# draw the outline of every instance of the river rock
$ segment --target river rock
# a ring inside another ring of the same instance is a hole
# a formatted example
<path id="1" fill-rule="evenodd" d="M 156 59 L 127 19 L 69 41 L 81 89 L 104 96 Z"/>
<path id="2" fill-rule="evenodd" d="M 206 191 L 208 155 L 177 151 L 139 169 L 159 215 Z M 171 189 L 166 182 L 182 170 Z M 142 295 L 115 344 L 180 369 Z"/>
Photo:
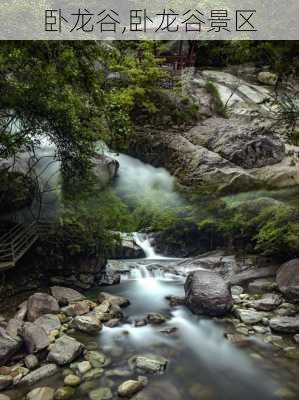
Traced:
<path id="1" fill-rule="evenodd" d="M 129 365 L 134 368 L 141 371 L 151 373 L 162 374 L 165 372 L 168 362 L 168 360 L 161 356 L 160 356 L 153 354 L 147 354 L 145 355 L 137 356 L 130 359 L 129 361 Z"/>
<path id="2" fill-rule="evenodd" d="M 122 383 L 118 388 L 118 395 L 121 397 L 130 398 L 142 390 L 145 386 L 145 380 L 140 379 L 138 380 L 129 380 Z"/>
<path id="3" fill-rule="evenodd" d="M 43 379 L 50 377 L 56 374 L 59 370 L 59 368 L 54 364 L 47 364 L 31 372 L 21 379 L 18 385 L 32 385 Z"/>
<path id="4" fill-rule="evenodd" d="M 299 334 L 295 334 L 297 335 L 294 335 L 294 341 L 299 344 Z"/>
<path id="5" fill-rule="evenodd" d="M 253 306 L 256 310 L 261 311 L 271 311 L 275 309 L 280 305 L 282 304 L 282 297 L 274 293 L 269 293 L 264 295 L 263 295 L 261 299 L 258 300 L 253 302 Z"/>
<path id="6" fill-rule="evenodd" d="M 83 377 L 83 380 L 89 382 L 87 381 L 92 381 L 99 378 L 99 377 L 103 375 L 104 371 L 102 368 L 95 368 L 85 373 Z"/>
<path id="7" fill-rule="evenodd" d="M 270 326 L 273 331 L 284 333 L 299 333 L 299 316 L 295 316 L 297 317 L 282 317 L 272 318 L 270 321 Z"/>
<path id="8" fill-rule="evenodd" d="M 73 319 L 72 323 L 72 327 L 83 332 L 89 333 L 90 334 L 94 334 L 98 332 L 102 329 L 102 325 L 100 320 L 94 315 L 86 315 L 82 316 L 78 316 Z"/>
<path id="9" fill-rule="evenodd" d="M 163 315 L 159 313 L 149 313 L 146 318 L 149 323 L 151 324 L 158 325 L 163 323 L 166 322 L 167 318 Z"/>
<path id="10" fill-rule="evenodd" d="M 50 343 L 48 336 L 45 330 L 37 324 L 29 322 L 25 322 L 22 331 L 22 336 L 24 340 L 27 349 L 30 354 L 35 353 L 44 349 L 48 347 Z"/>
<path id="11" fill-rule="evenodd" d="M 240 296 L 238 295 L 243 294 L 244 290 L 243 287 L 236 285 L 235 285 L 231 287 L 231 294 L 235 296 Z"/>
<path id="12" fill-rule="evenodd" d="M 79 301 L 81 302 L 74 303 L 67 306 L 63 308 L 62 309 L 61 311 L 65 314 L 70 317 L 79 316 L 86 314 L 90 311 L 90 305 L 88 301 Z"/>
<path id="13" fill-rule="evenodd" d="M 64 365 L 70 363 L 74 360 L 79 356 L 80 356 L 84 348 L 82 344 L 75 339 L 69 336 L 64 335 L 57 339 L 55 343 L 50 346 L 50 352 L 48 356 L 48 360 L 56 363 L 59 365 Z"/>
<path id="14" fill-rule="evenodd" d="M 23 321 L 19 319 L 15 318 L 13 318 L 8 321 L 8 323 L 6 329 L 7 334 L 12 337 L 17 337 L 21 331 L 23 327 Z"/>
<path id="15" fill-rule="evenodd" d="M 256 293 L 262 293 L 266 292 L 271 291 L 277 287 L 277 285 L 274 279 L 275 278 L 260 278 L 262 279 L 257 279 L 249 283 L 248 287 L 249 291 Z"/>
<path id="16" fill-rule="evenodd" d="M 25 356 L 24 362 L 25 366 L 30 370 L 32 370 L 38 367 L 39 363 L 39 361 L 37 357 L 33 354 L 32 354 Z"/>
<path id="17" fill-rule="evenodd" d="M 101 352 L 97 351 L 88 351 L 85 355 L 85 359 L 89 361 L 93 368 L 100 368 L 106 365 L 107 365 L 108 361 L 109 361 L 105 354 Z"/>
<path id="18" fill-rule="evenodd" d="M 32 322 L 41 316 L 45 314 L 55 314 L 59 312 L 59 306 L 57 300 L 53 297 L 45 293 L 36 293 L 29 297 L 27 305 L 28 310 L 27 311 L 27 317 L 28 321 Z"/>
<path id="19" fill-rule="evenodd" d="M 259 72 L 257 76 L 257 79 L 260 83 L 271 86 L 275 86 L 278 78 L 277 74 L 271 72 L 265 71 L 261 71 L 263 72 Z"/>
<path id="20" fill-rule="evenodd" d="M 27 313 L 27 300 L 26 300 L 18 306 L 18 309 L 14 317 L 14 318 L 18 319 L 22 321 L 24 321 Z"/>
<path id="21" fill-rule="evenodd" d="M 12 337 L 7 334 L 3 328 L 0 331 L 0 365 L 4 365 L 6 361 L 8 361 L 20 348 L 22 344 L 22 341 L 20 337 Z"/>
<path id="22" fill-rule="evenodd" d="M 222 277 L 216 273 L 202 270 L 198 270 L 190 273 L 187 278 L 185 285 L 186 304 L 191 311 L 197 314 L 202 314 L 214 316 L 221 316 L 227 314 L 231 309 L 233 304 L 233 300 L 228 286 Z"/>
<path id="23" fill-rule="evenodd" d="M 121 280 L 121 278 L 120 274 L 114 271 L 108 270 L 106 269 L 101 275 L 99 283 L 104 286 L 110 286 L 119 284 Z"/>
<path id="24" fill-rule="evenodd" d="M 125 307 L 129 305 L 130 305 L 130 301 L 127 298 L 110 294 L 105 292 L 100 292 L 97 298 L 97 302 L 100 304 L 107 300 L 110 304 L 119 306 L 120 307 Z"/>
<path id="25" fill-rule="evenodd" d="M 64 379 L 64 385 L 69 386 L 75 387 L 79 385 L 80 385 L 81 381 L 80 377 L 76 375 L 72 374 L 68 374 Z"/>
<path id="26" fill-rule="evenodd" d="M 299 258 L 285 263 L 279 268 L 276 278 L 277 283 L 280 291 L 291 301 L 295 302 L 299 302 Z"/>
<path id="27" fill-rule="evenodd" d="M 85 296 L 84 296 L 79 292 L 73 289 L 61 286 L 52 286 L 50 289 L 52 296 L 55 297 L 58 302 L 67 303 L 69 304 L 77 302 L 85 299 Z"/>
<path id="28" fill-rule="evenodd" d="M 113 396 L 110 388 L 106 387 L 102 387 L 102 388 L 92 390 L 89 394 L 89 399 L 92 400 L 107 400 L 112 399 Z"/>
<path id="29" fill-rule="evenodd" d="M 44 329 L 48 335 L 51 331 L 58 330 L 58 332 L 61 328 L 61 323 L 58 317 L 58 316 L 51 314 L 45 314 L 35 320 L 35 324 Z"/>
<path id="30" fill-rule="evenodd" d="M 6 389 L 10 386 L 12 385 L 13 381 L 13 380 L 12 376 L 6 375 L 0 375 L 0 390 L 2 390 Z"/>
<path id="31" fill-rule="evenodd" d="M 236 316 L 244 323 L 249 325 L 253 325 L 258 323 L 262 321 L 263 319 L 267 317 L 267 314 L 263 313 L 265 312 L 261 312 L 251 309 L 236 309 L 235 312 Z"/>
<path id="32" fill-rule="evenodd" d="M 79 362 L 76 367 L 76 368 L 80 375 L 83 375 L 92 369 L 91 363 L 89 361 L 85 360 L 86 361 Z"/>
<path id="33" fill-rule="evenodd" d="M 60 388 L 59 388 L 55 391 L 54 398 L 56 400 L 67 400 L 73 397 L 74 393 L 75 393 L 75 389 L 69 386 L 65 386 Z"/>
<path id="34" fill-rule="evenodd" d="M 2 394 L 0 394 L 0 400 L 11 400 L 11 398 L 6 395 Z"/>
<path id="35" fill-rule="evenodd" d="M 54 398 L 54 389 L 50 387 L 38 387 L 29 392 L 26 397 L 26 400 L 53 400 Z"/>

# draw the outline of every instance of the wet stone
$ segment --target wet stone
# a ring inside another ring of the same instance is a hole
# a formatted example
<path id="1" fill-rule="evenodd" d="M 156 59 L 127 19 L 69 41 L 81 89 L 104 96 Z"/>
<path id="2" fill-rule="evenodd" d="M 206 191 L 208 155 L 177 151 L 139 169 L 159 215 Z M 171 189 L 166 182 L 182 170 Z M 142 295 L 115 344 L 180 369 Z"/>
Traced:
<path id="1" fill-rule="evenodd" d="M 7 375 L 0 375 L 0 390 L 3 390 L 7 388 L 12 385 L 13 381 L 13 378 L 11 376 Z"/>
<path id="2" fill-rule="evenodd" d="M 27 400 L 53 400 L 54 398 L 54 389 L 53 389 L 50 387 L 44 386 L 46 387 L 42 387 L 36 388 L 32 390 L 27 394 L 26 399 Z"/>
<path id="3" fill-rule="evenodd" d="M 83 379 L 85 381 L 91 381 L 97 379 L 101 376 L 103 375 L 104 370 L 101 368 L 95 368 L 84 374 Z"/>
<path id="4" fill-rule="evenodd" d="M 110 361 L 105 354 L 97 351 L 88 351 L 85 355 L 85 359 L 89 361 L 93 368 L 100 368 L 109 364 Z"/>
<path id="5" fill-rule="evenodd" d="M 168 362 L 168 360 L 161 356 L 159 356 L 154 354 L 150 354 L 148 355 L 136 356 L 129 360 L 129 364 L 135 369 L 150 373 L 162 374 L 165 372 Z"/>
<path id="6" fill-rule="evenodd" d="M 103 387 L 98 389 L 92 390 L 89 394 L 89 399 L 92 400 L 108 400 L 112 398 L 113 397 L 112 394 L 111 389 L 107 387 Z"/>
<path id="7" fill-rule="evenodd" d="M 69 375 L 67 375 L 64 379 L 64 385 L 69 386 L 75 387 L 79 385 L 80 385 L 81 381 L 80 377 L 76 376 L 78 375 L 71 374 Z"/>
<path id="8" fill-rule="evenodd" d="M 77 369 L 79 373 L 79 374 L 83 375 L 89 371 L 90 371 L 92 367 L 90 362 L 88 361 L 82 361 L 77 364 Z"/>
<path id="9" fill-rule="evenodd" d="M 266 314 L 262 312 L 260 312 L 250 309 L 236 309 L 235 312 L 238 318 L 240 318 L 241 321 L 249 325 L 258 323 L 262 321 L 262 319 L 266 317 Z"/>
<path id="10" fill-rule="evenodd" d="M 24 362 L 26 367 L 31 370 L 37 368 L 39 364 L 39 362 L 38 358 L 34 355 L 29 355 L 25 357 Z"/>
<path id="11" fill-rule="evenodd" d="M 161 324 L 165 322 L 166 322 L 167 318 L 163 315 L 159 313 L 149 313 L 146 318 L 149 323 L 156 325 Z"/>
<path id="12" fill-rule="evenodd" d="M 118 388 L 118 395 L 121 397 L 131 398 L 133 396 L 144 388 L 146 384 L 146 380 L 140 379 L 138 380 L 129 380 L 122 383 Z"/>
<path id="13" fill-rule="evenodd" d="M 72 398 L 75 392 L 74 388 L 73 388 L 69 386 L 63 386 L 65 387 L 58 388 L 55 393 L 54 398 L 56 400 L 67 400 Z"/>

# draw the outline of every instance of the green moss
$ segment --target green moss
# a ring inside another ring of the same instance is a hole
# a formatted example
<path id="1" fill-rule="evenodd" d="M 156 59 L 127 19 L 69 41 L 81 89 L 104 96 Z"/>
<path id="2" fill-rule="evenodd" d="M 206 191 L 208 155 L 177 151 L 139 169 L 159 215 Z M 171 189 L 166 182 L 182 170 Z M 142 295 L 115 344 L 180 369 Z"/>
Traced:
<path id="1" fill-rule="evenodd" d="M 228 118 L 226 106 L 223 104 L 221 99 L 217 88 L 214 84 L 213 82 L 209 81 L 206 84 L 205 89 L 206 87 L 207 92 L 211 94 L 213 101 L 213 108 L 215 113 L 225 118 Z"/>

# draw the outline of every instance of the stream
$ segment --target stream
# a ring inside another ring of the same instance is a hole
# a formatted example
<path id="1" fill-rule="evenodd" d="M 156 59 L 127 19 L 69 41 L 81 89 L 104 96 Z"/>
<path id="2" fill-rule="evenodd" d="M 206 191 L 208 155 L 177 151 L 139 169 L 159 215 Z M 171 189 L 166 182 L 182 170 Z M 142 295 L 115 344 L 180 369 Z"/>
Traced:
<path id="1" fill-rule="evenodd" d="M 109 287 L 106 292 L 128 298 L 132 304 L 125 310 L 125 322 L 120 326 L 112 328 L 104 327 L 97 340 L 98 346 L 104 351 L 113 355 L 113 362 L 117 368 L 127 368 L 127 360 L 134 355 L 153 353 L 168 359 L 169 364 L 164 376 L 149 376 L 149 385 L 138 395 L 137 399 L 196 399 L 200 400 L 211 399 L 223 400 L 258 399 L 264 400 L 277 399 L 276 395 L 292 380 L 296 383 L 296 375 L 292 375 L 291 370 L 279 365 L 280 360 L 274 358 L 270 347 L 253 338 L 242 348 L 238 348 L 225 338 L 224 333 L 229 330 L 226 322 L 195 316 L 185 306 L 170 307 L 166 296 L 184 296 L 184 277 L 168 272 L 175 260 L 167 258 L 156 254 L 147 238 L 138 240 L 138 244 L 144 249 L 147 258 L 136 260 L 114 260 L 113 265 L 123 271 L 120 285 Z M 138 327 L 134 326 L 134 321 L 144 318 L 148 312 L 161 313 L 169 319 L 162 325 L 149 325 Z M 169 334 L 162 331 L 165 326 L 178 329 L 174 332 Z"/>

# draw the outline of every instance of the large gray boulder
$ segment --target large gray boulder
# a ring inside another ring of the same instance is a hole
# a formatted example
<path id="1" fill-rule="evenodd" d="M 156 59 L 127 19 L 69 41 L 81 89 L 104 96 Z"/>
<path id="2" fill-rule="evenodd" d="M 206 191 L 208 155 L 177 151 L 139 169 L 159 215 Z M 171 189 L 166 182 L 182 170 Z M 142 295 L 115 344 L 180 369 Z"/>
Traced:
<path id="1" fill-rule="evenodd" d="M 35 353 L 44 349 L 48 347 L 50 343 L 48 336 L 45 330 L 40 326 L 34 323 L 26 322 L 25 322 L 23 327 L 22 330 L 22 336 L 24 340 L 27 349 L 30 354 Z"/>
<path id="2" fill-rule="evenodd" d="M 280 291 L 291 301 L 295 302 L 299 302 L 299 258 L 285 263 L 280 267 L 276 276 L 276 280 Z"/>
<path id="3" fill-rule="evenodd" d="M 185 283 L 185 294 L 187 307 L 191 309 L 191 311 L 197 314 L 201 314 L 213 316 L 221 316 L 226 314 L 232 309 L 233 301 L 229 287 L 222 277 L 216 273 L 202 270 L 198 270 L 189 274 Z"/>
<path id="4" fill-rule="evenodd" d="M 70 363 L 74 360 L 79 356 L 80 356 L 84 348 L 82 344 L 75 339 L 66 335 L 63 335 L 51 346 L 49 355 L 48 356 L 48 360 L 54 362 L 59 365 L 64 365 Z"/>
<path id="5" fill-rule="evenodd" d="M 54 314 L 59 312 L 59 306 L 57 300 L 53 297 L 45 293 L 36 293 L 29 297 L 27 304 L 27 317 L 28 321 L 32 322 L 41 316 L 45 314 Z"/>

